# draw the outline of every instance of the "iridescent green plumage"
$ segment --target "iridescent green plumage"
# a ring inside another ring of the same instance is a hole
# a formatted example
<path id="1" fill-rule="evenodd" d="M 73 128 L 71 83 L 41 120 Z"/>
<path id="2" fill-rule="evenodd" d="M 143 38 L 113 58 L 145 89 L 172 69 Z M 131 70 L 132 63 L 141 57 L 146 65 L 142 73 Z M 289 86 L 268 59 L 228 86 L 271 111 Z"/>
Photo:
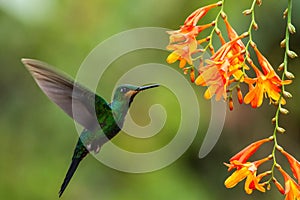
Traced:
<path id="1" fill-rule="evenodd" d="M 84 127 L 74 151 L 71 163 L 58 195 L 61 196 L 68 184 L 82 159 L 91 151 L 98 153 L 103 144 L 114 137 L 122 128 L 126 114 L 136 94 L 137 94 L 141 91 L 158 86 L 157 84 L 149 85 L 140 87 L 131 85 L 121 85 L 115 91 L 113 100 L 110 105 L 100 96 L 92 92 L 75 82 L 70 78 L 55 70 L 47 64 L 37 60 L 29 59 L 22 59 L 22 61 L 44 93 L 55 103 L 64 110 L 67 114 Z"/>

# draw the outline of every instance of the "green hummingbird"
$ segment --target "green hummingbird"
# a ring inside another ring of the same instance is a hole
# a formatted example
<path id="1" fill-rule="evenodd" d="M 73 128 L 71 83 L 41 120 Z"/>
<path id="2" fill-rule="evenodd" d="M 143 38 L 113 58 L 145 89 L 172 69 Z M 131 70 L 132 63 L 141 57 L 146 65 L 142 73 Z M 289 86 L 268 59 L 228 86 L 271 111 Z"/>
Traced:
<path id="1" fill-rule="evenodd" d="M 117 88 L 114 93 L 113 101 L 109 104 L 100 96 L 92 92 L 79 84 L 67 76 L 45 63 L 34 59 L 22 59 L 23 63 L 29 71 L 38 85 L 46 95 L 64 111 L 78 123 L 82 125 L 84 128 L 77 143 L 72 157 L 72 161 L 59 191 L 59 198 L 62 195 L 82 159 L 90 152 L 98 153 L 103 144 L 118 134 L 123 125 L 125 117 L 134 98 L 140 91 L 160 86 L 157 84 L 153 84 L 144 86 L 122 85 Z"/>

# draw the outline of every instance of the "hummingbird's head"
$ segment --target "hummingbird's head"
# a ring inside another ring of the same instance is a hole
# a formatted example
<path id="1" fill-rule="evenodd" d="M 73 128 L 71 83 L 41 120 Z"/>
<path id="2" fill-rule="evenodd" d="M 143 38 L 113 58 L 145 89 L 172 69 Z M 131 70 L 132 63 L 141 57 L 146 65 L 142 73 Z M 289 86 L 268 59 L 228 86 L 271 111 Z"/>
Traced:
<path id="1" fill-rule="evenodd" d="M 138 93 L 147 89 L 148 89 L 160 86 L 157 84 L 148 85 L 142 86 L 137 86 L 131 85 L 125 84 L 127 85 L 122 85 L 118 87 L 115 91 L 113 100 L 111 104 L 111 108 L 113 112 L 115 119 L 121 129 L 122 125 L 123 126 L 124 119 L 129 108 L 134 98 Z"/>
<path id="2" fill-rule="evenodd" d="M 137 86 L 126 84 L 118 87 L 115 91 L 114 95 L 113 102 L 125 103 L 129 107 L 132 102 L 134 98 L 138 93 L 147 89 L 148 89 L 160 86 L 158 84 L 154 84 L 142 86 Z"/>

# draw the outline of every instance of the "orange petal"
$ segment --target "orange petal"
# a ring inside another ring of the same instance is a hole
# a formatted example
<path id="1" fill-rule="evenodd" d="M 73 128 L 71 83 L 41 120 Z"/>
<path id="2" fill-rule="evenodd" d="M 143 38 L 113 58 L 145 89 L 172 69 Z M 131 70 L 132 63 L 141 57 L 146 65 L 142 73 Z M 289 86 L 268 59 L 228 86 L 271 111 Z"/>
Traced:
<path id="1" fill-rule="evenodd" d="M 253 187 L 254 186 L 250 187 L 250 186 L 253 182 L 255 178 L 253 174 L 249 174 L 247 177 L 246 181 L 245 182 L 244 189 L 247 194 L 251 194 L 253 190 L 254 187 L 255 189 L 255 186 Z"/>
<path id="2" fill-rule="evenodd" d="M 271 71 L 275 71 L 274 70 L 271 65 L 268 61 L 261 53 L 258 49 L 256 45 L 253 48 L 257 56 L 260 66 L 261 66 L 265 76 L 266 75 Z"/>
<path id="3" fill-rule="evenodd" d="M 244 100 L 245 104 L 249 104 L 255 97 L 256 93 L 256 86 L 255 88 L 249 91 L 244 98 Z"/>
<path id="4" fill-rule="evenodd" d="M 166 61 L 170 64 L 171 64 L 177 61 L 180 57 L 181 56 L 173 52 L 167 57 Z"/>
<path id="5" fill-rule="evenodd" d="M 282 150 L 281 152 L 287 159 L 290 165 L 292 172 L 294 176 L 298 181 L 299 185 L 300 183 L 300 162 L 298 160 L 288 153 L 286 151 Z"/>
<path id="6" fill-rule="evenodd" d="M 186 60 L 184 59 L 180 59 L 179 67 L 182 68 L 186 65 Z"/>
<path id="7" fill-rule="evenodd" d="M 201 75 L 197 77 L 195 81 L 195 83 L 196 85 L 200 85 L 205 86 L 205 80 L 204 80 L 202 75 Z"/>
<path id="8" fill-rule="evenodd" d="M 190 14 L 186 20 L 185 19 L 184 25 L 189 26 L 196 26 L 199 20 L 204 16 L 205 16 L 208 11 L 213 8 L 221 5 L 223 3 L 218 2 L 216 3 L 202 7 L 193 12 L 191 15 Z"/>
<path id="9" fill-rule="evenodd" d="M 247 167 L 242 167 L 241 169 L 237 170 L 230 176 L 225 180 L 225 183 L 224 183 L 227 188 L 231 188 L 233 187 L 248 176 L 251 172 L 249 171 Z"/>
<path id="10" fill-rule="evenodd" d="M 271 137 L 269 137 L 255 142 L 246 147 L 230 159 L 230 161 L 237 160 L 242 163 L 244 163 L 258 150 L 261 145 L 274 139 Z"/>
<path id="11" fill-rule="evenodd" d="M 206 99 L 211 99 L 213 95 L 214 95 L 217 89 L 217 85 L 211 85 L 211 87 L 210 85 L 206 91 L 205 90 L 204 97 Z"/>
<path id="12" fill-rule="evenodd" d="M 261 106 L 261 105 L 263 101 L 264 88 L 263 85 L 258 84 L 256 87 L 258 87 L 256 96 L 257 106 L 257 107 Z"/>
<path id="13" fill-rule="evenodd" d="M 277 180 L 274 176 L 273 178 L 273 181 L 275 185 L 281 194 L 284 194 L 285 192 L 284 188 L 283 187 Z"/>

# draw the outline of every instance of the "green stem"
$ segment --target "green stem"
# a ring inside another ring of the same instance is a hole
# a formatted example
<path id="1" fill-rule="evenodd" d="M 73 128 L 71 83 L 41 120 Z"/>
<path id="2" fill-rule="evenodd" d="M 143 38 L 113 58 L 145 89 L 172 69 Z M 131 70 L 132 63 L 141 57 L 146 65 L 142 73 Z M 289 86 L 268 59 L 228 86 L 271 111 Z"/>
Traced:
<path id="1" fill-rule="evenodd" d="M 214 21 L 215 23 L 215 24 L 209 36 L 208 37 L 210 38 L 209 42 L 205 47 L 203 50 L 203 53 L 199 56 L 194 59 L 195 60 L 197 60 L 203 58 L 204 54 L 208 49 L 209 47 L 213 46 L 213 35 L 215 32 L 215 31 L 218 27 L 218 22 L 222 12 L 225 12 L 223 11 L 224 9 L 225 0 L 222 0 L 222 4 L 219 12 L 216 17 Z"/>
<path id="2" fill-rule="evenodd" d="M 255 11 L 254 7 L 255 9 L 256 0 L 253 0 L 251 7 L 249 10 L 251 11 L 251 20 L 247 33 L 248 31 L 249 37 L 249 39 L 245 47 L 246 52 L 245 54 L 244 65 L 247 59 L 247 58 L 251 58 L 249 56 L 250 54 L 248 49 L 250 44 L 252 43 L 250 42 L 253 42 L 252 30 L 253 26 L 256 22 L 255 21 Z M 241 68 L 243 69 L 243 73 L 245 74 L 245 67 Z"/>
<path id="3" fill-rule="evenodd" d="M 274 176 L 274 170 L 276 166 L 277 162 L 276 161 L 276 155 L 275 157 L 277 147 L 279 146 L 277 140 L 277 130 L 279 126 L 279 118 L 280 110 L 282 107 L 281 101 L 283 97 L 283 92 L 284 94 L 285 88 L 283 84 L 282 86 L 279 101 L 278 107 L 276 111 L 275 118 L 275 126 L 273 134 L 274 140 L 274 146 L 272 151 L 273 161 L 273 165 L 271 170 L 272 172 L 272 176 L 269 180 L 268 182 L 270 182 Z M 286 27 L 285 40 L 286 44 L 285 46 L 284 63 L 284 67 L 281 79 L 282 79 L 283 82 L 285 79 L 285 72 L 289 71 L 288 70 L 288 56 L 287 52 L 289 51 L 289 40 L 290 32 L 289 34 L 288 24 L 291 23 L 292 5 L 292 0 L 288 0 L 288 8 L 287 23 Z"/>

